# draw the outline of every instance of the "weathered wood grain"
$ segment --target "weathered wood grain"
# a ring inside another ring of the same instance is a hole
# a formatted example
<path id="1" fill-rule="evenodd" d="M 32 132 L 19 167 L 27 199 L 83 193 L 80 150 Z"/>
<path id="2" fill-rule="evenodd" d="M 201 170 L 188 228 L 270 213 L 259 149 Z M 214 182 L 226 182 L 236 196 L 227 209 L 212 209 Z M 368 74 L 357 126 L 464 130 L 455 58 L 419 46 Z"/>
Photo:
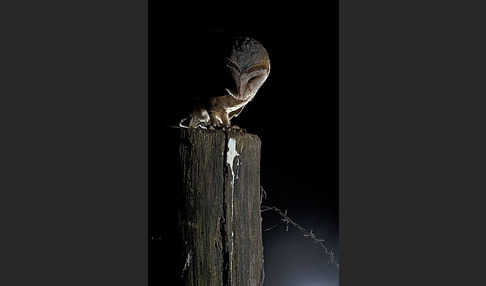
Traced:
<path id="1" fill-rule="evenodd" d="M 193 129 L 180 129 L 179 157 L 182 175 L 181 202 L 178 213 L 178 223 L 182 248 L 180 263 L 180 273 L 183 285 L 212 286 L 263 286 L 263 253 L 260 206 L 260 156 L 261 142 L 257 135 L 239 132 L 229 132 Z"/>

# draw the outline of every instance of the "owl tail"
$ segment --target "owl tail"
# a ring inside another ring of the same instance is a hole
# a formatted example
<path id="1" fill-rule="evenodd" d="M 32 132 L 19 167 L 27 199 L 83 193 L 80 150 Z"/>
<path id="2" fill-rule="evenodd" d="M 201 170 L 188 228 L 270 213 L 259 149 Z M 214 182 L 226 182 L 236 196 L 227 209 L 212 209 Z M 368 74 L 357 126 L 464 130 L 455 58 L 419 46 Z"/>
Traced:
<path id="1" fill-rule="evenodd" d="M 195 122 L 193 118 L 189 117 L 189 118 L 183 118 L 179 123 L 179 128 L 196 128 L 207 129 L 206 125 L 205 127 L 201 122 Z M 189 124 L 188 125 L 184 125 L 184 121 L 185 121 L 189 120 L 190 119 Z"/>
<path id="2" fill-rule="evenodd" d="M 182 128 L 189 128 L 189 126 L 187 125 L 182 124 L 190 118 L 187 117 L 182 119 L 181 120 L 179 123 L 179 127 Z"/>

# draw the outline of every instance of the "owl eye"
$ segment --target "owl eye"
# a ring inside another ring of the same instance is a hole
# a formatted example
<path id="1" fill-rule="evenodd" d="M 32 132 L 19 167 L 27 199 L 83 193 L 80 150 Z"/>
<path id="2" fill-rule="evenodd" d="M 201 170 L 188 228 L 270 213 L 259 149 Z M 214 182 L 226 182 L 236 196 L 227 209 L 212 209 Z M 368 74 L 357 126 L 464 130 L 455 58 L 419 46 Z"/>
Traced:
<path id="1" fill-rule="evenodd" d="M 252 78 L 248 80 L 248 84 L 249 84 L 255 81 L 260 77 L 258 76 L 254 76 L 256 77 L 252 77 Z"/>

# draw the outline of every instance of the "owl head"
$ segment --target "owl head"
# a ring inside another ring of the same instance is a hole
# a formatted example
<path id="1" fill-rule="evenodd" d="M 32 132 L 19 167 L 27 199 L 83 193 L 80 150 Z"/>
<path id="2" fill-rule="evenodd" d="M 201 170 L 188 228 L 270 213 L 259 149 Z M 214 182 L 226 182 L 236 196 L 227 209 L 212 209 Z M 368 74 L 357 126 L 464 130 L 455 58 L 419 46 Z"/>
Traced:
<path id="1" fill-rule="evenodd" d="M 253 98 L 256 94 L 258 90 L 263 84 L 267 78 L 270 72 L 270 62 L 268 53 L 261 43 L 249 37 L 241 37 L 239 38 L 234 38 L 231 42 L 231 46 L 225 59 L 225 65 L 227 70 L 231 77 L 232 82 L 231 86 L 227 89 L 231 96 L 232 96 L 239 100 L 247 100 Z"/>

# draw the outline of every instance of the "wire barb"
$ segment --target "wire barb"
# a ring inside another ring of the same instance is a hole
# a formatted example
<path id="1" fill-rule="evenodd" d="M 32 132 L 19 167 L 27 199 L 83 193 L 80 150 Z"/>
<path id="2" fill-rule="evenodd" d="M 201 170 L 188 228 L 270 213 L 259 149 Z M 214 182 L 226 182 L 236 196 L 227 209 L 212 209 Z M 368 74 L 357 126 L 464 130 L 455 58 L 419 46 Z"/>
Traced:
<path id="1" fill-rule="evenodd" d="M 286 210 L 283 211 L 278 208 L 274 206 L 261 205 L 261 213 L 265 212 L 272 211 L 280 215 L 281 219 L 280 223 L 266 229 L 263 231 L 268 231 L 276 228 L 281 225 L 285 224 L 285 231 L 288 231 L 290 225 L 294 227 L 303 233 L 303 236 L 312 240 L 316 243 L 323 249 L 325 253 L 329 258 L 329 263 L 335 265 L 339 270 L 339 263 L 337 263 L 334 251 L 329 247 L 325 245 L 326 239 L 318 238 L 315 234 L 312 229 L 308 230 L 297 223 L 289 217 Z M 261 186 L 261 193 L 265 193 L 265 199 L 267 196 L 267 194 Z"/>

